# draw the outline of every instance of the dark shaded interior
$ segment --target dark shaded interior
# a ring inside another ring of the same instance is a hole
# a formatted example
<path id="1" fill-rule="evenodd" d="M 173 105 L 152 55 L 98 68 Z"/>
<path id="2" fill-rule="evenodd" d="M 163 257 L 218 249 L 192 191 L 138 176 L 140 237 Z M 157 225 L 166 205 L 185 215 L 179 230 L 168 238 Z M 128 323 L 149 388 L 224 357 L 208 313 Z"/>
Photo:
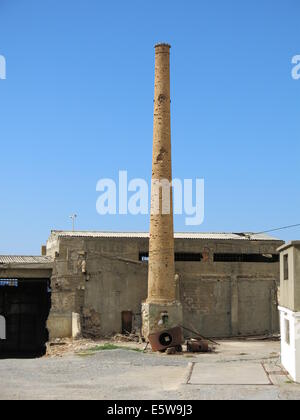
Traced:
<path id="1" fill-rule="evenodd" d="M 245 254 L 225 253 L 215 253 L 214 256 L 214 262 L 239 262 L 260 263 L 278 263 L 279 261 L 279 254 L 272 254 L 268 255 L 262 254 Z"/>
<path id="2" fill-rule="evenodd" d="M 6 358 L 13 357 L 21 358 L 40 357 L 44 355 L 46 351 L 46 344 L 48 340 L 48 333 L 46 325 L 50 310 L 51 304 L 50 279 L 18 279 L 9 286 L 4 283 L 0 283 L 0 315 L 4 316 L 6 323 L 6 340 L 0 340 L 0 358 Z"/>
<path id="3" fill-rule="evenodd" d="M 122 334 L 125 334 L 132 333 L 133 323 L 133 315 L 132 311 L 123 311 L 122 314 Z"/>
<path id="4" fill-rule="evenodd" d="M 202 253 L 182 252 L 181 253 L 177 252 L 174 254 L 174 258 L 176 262 L 201 262 L 203 258 L 203 254 Z M 149 252 L 140 252 L 139 255 L 139 261 L 146 262 L 150 261 L 149 260 Z"/>

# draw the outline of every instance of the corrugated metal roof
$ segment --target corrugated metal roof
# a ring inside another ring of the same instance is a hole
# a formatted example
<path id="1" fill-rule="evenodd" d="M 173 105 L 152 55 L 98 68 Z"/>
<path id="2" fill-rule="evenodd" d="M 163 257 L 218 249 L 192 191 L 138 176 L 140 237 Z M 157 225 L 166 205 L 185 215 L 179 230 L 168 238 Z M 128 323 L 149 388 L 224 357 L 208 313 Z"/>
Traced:
<path id="1" fill-rule="evenodd" d="M 0 264 L 35 264 L 48 263 L 52 261 L 53 260 L 49 257 L 43 256 L 15 256 L 3 255 L 5 256 L 0 256 Z"/>
<path id="2" fill-rule="evenodd" d="M 189 233 L 182 232 L 180 233 L 175 233 L 174 235 L 175 239 L 194 239 L 217 240 L 233 240 L 276 241 L 280 241 L 280 240 L 271 236 L 264 234 L 242 233 L 205 233 L 199 232 Z M 145 232 L 106 232 L 84 231 L 52 231 L 52 235 L 61 238 L 69 237 L 88 238 L 149 238 L 149 233 Z"/>

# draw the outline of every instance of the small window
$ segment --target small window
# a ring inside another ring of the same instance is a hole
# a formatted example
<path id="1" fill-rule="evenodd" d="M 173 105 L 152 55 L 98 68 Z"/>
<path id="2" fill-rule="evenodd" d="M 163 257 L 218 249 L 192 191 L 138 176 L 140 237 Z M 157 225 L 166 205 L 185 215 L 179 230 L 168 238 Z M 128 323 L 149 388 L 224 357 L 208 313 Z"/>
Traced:
<path id="1" fill-rule="evenodd" d="M 289 257 L 287 253 L 286 256 L 285 254 L 283 258 L 284 260 L 284 280 L 288 280 L 289 278 Z"/>
<path id="2" fill-rule="evenodd" d="M 144 262 L 148 262 L 149 260 L 149 253 L 147 252 L 141 252 L 143 253 L 139 253 L 139 261 Z"/>
<path id="3" fill-rule="evenodd" d="M 288 319 L 285 319 L 285 340 L 286 344 L 290 345 L 290 323 Z"/>
<path id="4" fill-rule="evenodd" d="M 229 262 L 252 263 L 278 263 L 279 261 L 279 254 L 246 254 L 224 253 L 215 253 L 214 256 L 214 262 Z"/>
<path id="5" fill-rule="evenodd" d="M 178 262 L 201 262 L 201 261 L 203 257 L 201 253 L 175 253 L 175 261 Z"/>
<path id="6" fill-rule="evenodd" d="M 203 258 L 203 257 L 202 253 L 175 253 L 175 255 L 174 257 L 176 262 L 201 262 Z M 140 252 L 139 255 L 139 261 L 144 262 L 148 262 L 149 260 L 149 253 L 147 252 Z"/>

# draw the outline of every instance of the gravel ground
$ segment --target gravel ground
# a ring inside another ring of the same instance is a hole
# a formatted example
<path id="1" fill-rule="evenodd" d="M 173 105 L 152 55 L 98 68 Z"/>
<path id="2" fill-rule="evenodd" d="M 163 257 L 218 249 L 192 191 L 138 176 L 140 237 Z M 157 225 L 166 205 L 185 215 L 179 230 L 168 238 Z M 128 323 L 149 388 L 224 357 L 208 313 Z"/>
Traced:
<path id="1" fill-rule="evenodd" d="M 90 352 L 86 343 L 81 346 L 77 355 L 72 348 L 55 356 L 38 359 L 0 360 L 0 399 L 102 399 L 131 400 L 154 399 L 164 400 L 173 399 L 274 399 L 300 399 L 300 385 L 292 384 L 279 366 L 279 342 L 239 342 L 228 341 L 222 343 L 215 354 L 183 355 L 170 356 L 123 349 Z M 222 375 L 222 367 L 237 363 L 264 363 L 272 374 L 277 369 L 279 375 L 271 376 L 273 385 L 265 386 L 232 386 L 214 385 L 206 386 L 192 385 L 187 383 L 193 374 L 194 363 L 211 364 Z M 130 347 L 142 348 L 135 344 Z"/>

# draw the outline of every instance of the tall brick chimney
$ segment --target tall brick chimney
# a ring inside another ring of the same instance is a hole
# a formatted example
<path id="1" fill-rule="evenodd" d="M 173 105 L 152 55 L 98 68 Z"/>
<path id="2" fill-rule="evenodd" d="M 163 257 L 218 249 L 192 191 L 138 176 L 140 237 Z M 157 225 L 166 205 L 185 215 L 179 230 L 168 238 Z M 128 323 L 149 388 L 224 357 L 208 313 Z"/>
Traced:
<path id="1" fill-rule="evenodd" d="M 171 129 L 170 106 L 170 44 L 157 44 L 155 48 L 155 79 L 154 112 L 153 149 L 152 174 L 151 210 L 150 227 L 149 260 L 148 277 L 148 297 L 142 308 L 143 320 L 143 334 L 146 338 L 150 334 L 182 324 L 182 306 L 177 300 L 177 286 L 175 278 L 174 245 L 173 211 L 172 194 Z"/>

